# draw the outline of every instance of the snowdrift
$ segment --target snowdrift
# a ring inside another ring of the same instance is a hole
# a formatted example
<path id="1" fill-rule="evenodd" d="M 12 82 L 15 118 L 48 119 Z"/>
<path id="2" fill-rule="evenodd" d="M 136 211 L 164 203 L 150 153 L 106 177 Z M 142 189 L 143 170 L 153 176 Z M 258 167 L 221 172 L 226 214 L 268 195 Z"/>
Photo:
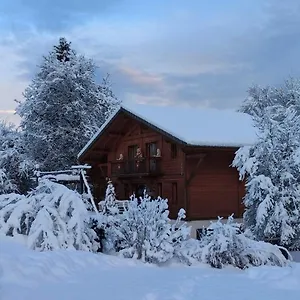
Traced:
<path id="1" fill-rule="evenodd" d="M 280 300 L 285 299 L 294 300 L 299 299 L 300 287 L 300 264 L 293 263 L 291 267 L 265 267 L 251 268 L 243 271 L 229 267 L 220 270 L 201 265 L 190 267 L 179 265 L 171 265 L 167 267 L 159 267 L 134 260 L 76 250 L 61 250 L 42 252 L 30 250 L 15 242 L 12 238 L 0 236 L 0 290 L 1 300 L 51 300 L 56 299 L 71 300 L 94 299 L 95 297 L 107 300 L 166 300 L 174 299 L 189 300 L 208 299 L 212 300 L 223 299 L 226 294 L 233 300 L 241 299 L 245 300 L 262 299 Z"/>

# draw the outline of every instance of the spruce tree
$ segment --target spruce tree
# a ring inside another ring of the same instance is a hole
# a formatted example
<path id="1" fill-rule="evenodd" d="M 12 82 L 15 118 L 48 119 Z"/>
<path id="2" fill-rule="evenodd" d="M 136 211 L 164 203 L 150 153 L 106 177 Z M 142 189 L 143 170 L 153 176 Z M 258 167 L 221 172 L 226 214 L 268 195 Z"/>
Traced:
<path id="1" fill-rule="evenodd" d="M 59 44 L 56 46 L 54 46 L 55 51 L 57 60 L 58 60 L 61 62 L 65 62 L 70 60 L 71 50 L 71 42 L 66 42 L 68 41 L 64 38 L 62 36 L 59 40 Z"/>
<path id="2" fill-rule="evenodd" d="M 108 114 L 120 104 L 113 94 L 107 81 L 100 85 L 95 82 L 96 72 L 96 65 L 92 60 L 76 53 L 65 39 L 61 38 L 59 44 L 53 48 L 49 55 L 44 57 L 37 73 L 24 93 L 25 100 L 18 105 L 17 112 L 21 118 L 21 125 L 24 135 L 25 146 L 29 155 L 35 163 L 39 164 L 41 170 L 54 170 L 67 168 L 77 163 L 77 154 L 90 138 L 106 120 Z"/>
<path id="3" fill-rule="evenodd" d="M 31 184 L 30 176 L 33 168 L 33 165 L 29 158 L 26 156 L 26 152 L 23 146 L 23 138 L 22 132 L 18 131 L 14 125 L 5 123 L 0 121 L 0 194 L 12 192 L 18 192 L 23 193 L 27 191 Z"/>
<path id="4" fill-rule="evenodd" d="M 246 228 L 250 229 L 257 239 L 277 239 L 281 245 L 292 247 L 300 238 L 300 126 L 299 103 L 300 85 L 295 85 L 297 81 L 293 80 L 279 88 L 269 88 L 257 89 L 252 98 L 253 104 L 248 99 L 247 107 L 251 108 L 248 112 L 252 114 L 254 123 L 258 133 L 258 139 L 256 145 L 242 147 L 237 152 L 233 164 L 238 170 L 242 179 L 246 179 L 246 194 L 244 200 L 245 208 L 244 221 Z M 260 103 L 258 107 L 255 103 Z"/>

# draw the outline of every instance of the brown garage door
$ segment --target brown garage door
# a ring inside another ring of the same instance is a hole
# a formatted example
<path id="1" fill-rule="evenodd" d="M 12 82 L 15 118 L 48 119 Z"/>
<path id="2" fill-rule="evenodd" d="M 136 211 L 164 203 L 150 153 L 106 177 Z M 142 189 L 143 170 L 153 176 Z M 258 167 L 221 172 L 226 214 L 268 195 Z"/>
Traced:
<path id="1" fill-rule="evenodd" d="M 237 217 L 241 214 L 240 210 L 241 196 L 239 190 L 239 183 L 237 171 L 229 166 L 231 162 L 231 156 L 214 154 L 214 156 L 209 156 L 204 163 L 200 165 L 196 175 L 190 183 L 188 190 L 189 198 L 189 217 L 195 219 L 206 219 L 215 218 L 218 216 L 226 217 L 233 213 Z"/>

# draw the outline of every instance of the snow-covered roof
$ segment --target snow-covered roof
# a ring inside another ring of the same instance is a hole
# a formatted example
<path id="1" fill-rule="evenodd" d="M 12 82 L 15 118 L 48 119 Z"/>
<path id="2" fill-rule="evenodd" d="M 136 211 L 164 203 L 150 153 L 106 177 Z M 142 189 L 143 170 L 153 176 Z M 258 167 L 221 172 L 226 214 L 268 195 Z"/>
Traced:
<path id="1" fill-rule="evenodd" d="M 102 126 L 79 153 L 78 158 L 93 144 L 121 109 L 147 122 L 177 139 L 189 145 L 200 146 L 229 147 L 238 147 L 255 143 L 257 136 L 251 117 L 249 115 L 231 110 L 223 110 L 181 106 L 162 106 L 137 105 L 130 107 L 122 106 L 112 114 L 108 120 Z"/>

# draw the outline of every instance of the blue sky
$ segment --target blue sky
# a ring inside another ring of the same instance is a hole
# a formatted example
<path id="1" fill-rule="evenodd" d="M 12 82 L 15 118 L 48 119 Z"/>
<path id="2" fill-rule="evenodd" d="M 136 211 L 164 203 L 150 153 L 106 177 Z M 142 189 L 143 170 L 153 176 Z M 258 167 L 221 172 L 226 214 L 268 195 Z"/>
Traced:
<path id="1" fill-rule="evenodd" d="M 46 54 L 62 35 L 71 40 L 75 49 L 96 61 L 100 74 L 110 73 L 114 91 L 126 104 L 141 103 L 156 105 L 188 105 L 223 109 L 228 108 L 238 108 L 242 101 L 246 97 L 248 88 L 253 82 L 262 85 L 280 83 L 289 76 L 300 76 L 300 62 L 298 55 L 300 48 L 300 0 L 192 0 L 186 1 L 172 0 L 154 0 L 150 1 L 132 0 L 67 0 L 63 1 L 59 0 L 0 0 L 0 118 L 14 120 L 13 113 L 15 106 L 14 98 L 22 100 L 22 92 L 31 80 L 42 55 Z"/>

